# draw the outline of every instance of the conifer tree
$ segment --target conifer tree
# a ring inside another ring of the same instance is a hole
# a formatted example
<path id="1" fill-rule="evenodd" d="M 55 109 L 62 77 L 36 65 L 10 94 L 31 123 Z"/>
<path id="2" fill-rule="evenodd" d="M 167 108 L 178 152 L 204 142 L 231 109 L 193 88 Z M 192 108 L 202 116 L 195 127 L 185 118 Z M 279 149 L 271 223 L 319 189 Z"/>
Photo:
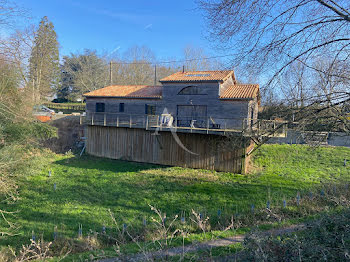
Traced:
<path id="1" fill-rule="evenodd" d="M 46 96 L 51 95 L 55 90 L 59 82 L 60 71 L 59 68 L 59 44 L 57 40 L 57 36 L 53 25 L 51 21 L 50 22 L 46 16 L 43 17 L 35 34 L 34 43 L 31 53 L 29 68 L 29 72 L 30 84 L 32 85 L 33 95 L 33 102 L 38 103 Z"/>

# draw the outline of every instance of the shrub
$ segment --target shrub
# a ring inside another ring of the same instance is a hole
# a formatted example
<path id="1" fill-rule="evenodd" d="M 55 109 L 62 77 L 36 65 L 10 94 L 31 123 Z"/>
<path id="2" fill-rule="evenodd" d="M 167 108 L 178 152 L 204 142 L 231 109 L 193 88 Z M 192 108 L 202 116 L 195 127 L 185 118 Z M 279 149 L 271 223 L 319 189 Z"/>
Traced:
<path id="1" fill-rule="evenodd" d="M 350 259 L 349 251 L 350 243 L 350 210 L 348 209 L 343 212 L 335 215 L 328 214 L 323 216 L 318 220 L 308 223 L 306 230 L 298 233 L 284 235 L 279 237 L 273 236 L 265 236 L 261 233 L 250 233 L 246 238 L 244 242 L 244 250 L 242 258 L 243 261 L 330 261 L 344 261 Z"/>

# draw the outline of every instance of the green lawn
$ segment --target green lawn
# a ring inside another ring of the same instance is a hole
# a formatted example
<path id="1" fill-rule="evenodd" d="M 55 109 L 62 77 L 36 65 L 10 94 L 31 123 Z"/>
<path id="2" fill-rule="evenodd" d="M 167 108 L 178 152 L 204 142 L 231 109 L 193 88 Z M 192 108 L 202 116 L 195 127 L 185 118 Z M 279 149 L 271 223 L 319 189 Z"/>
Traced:
<path id="1" fill-rule="evenodd" d="M 108 210 L 113 212 L 119 225 L 126 224 L 128 228 L 141 228 L 145 217 L 148 222 L 153 214 L 148 205 L 154 206 L 166 213 L 168 217 L 184 214 L 187 218 L 192 209 L 209 216 L 214 229 L 219 219 L 218 209 L 222 217 L 236 213 L 250 212 L 252 203 L 256 209 L 266 207 L 266 201 L 270 200 L 272 206 L 281 206 L 283 199 L 295 198 L 297 191 L 304 192 L 315 191 L 321 181 L 350 181 L 350 166 L 344 166 L 344 159 L 350 160 L 350 149 L 338 147 L 310 148 L 306 146 L 274 145 L 263 145 L 254 156 L 255 171 L 249 175 L 244 175 L 171 167 L 167 167 L 90 157 L 88 156 L 78 157 L 71 155 L 50 155 L 46 157 L 44 167 L 38 169 L 36 173 L 22 178 L 20 182 L 20 198 L 10 209 L 14 211 L 18 210 L 16 221 L 21 227 L 19 231 L 20 235 L 0 241 L 0 247 L 9 245 L 18 246 L 29 241 L 33 230 L 37 237 L 41 235 L 47 240 L 52 240 L 55 225 L 59 234 L 68 237 L 77 237 L 79 224 L 82 224 L 84 235 L 90 230 L 99 232 L 104 225 L 108 231 L 113 225 Z M 47 176 L 51 169 L 53 175 Z M 0 208 L 4 207 L 4 203 L 0 203 Z"/>

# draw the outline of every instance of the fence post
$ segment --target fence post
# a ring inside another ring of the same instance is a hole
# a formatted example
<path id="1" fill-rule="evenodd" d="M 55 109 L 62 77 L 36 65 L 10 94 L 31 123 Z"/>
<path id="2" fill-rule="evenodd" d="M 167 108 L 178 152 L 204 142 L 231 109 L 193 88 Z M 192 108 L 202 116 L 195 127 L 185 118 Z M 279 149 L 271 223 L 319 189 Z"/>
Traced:
<path id="1" fill-rule="evenodd" d="M 130 123 L 130 129 L 132 126 L 132 116 L 130 114 L 129 125 Z"/>
<path id="2" fill-rule="evenodd" d="M 148 125 L 149 120 L 149 116 L 147 114 L 146 121 L 146 130 L 148 130 L 148 127 L 149 123 Z"/>
<path id="3" fill-rule="evenodd" d="M 104 126 L 106 126 L 106 114 L 104 114 Z"/>
<path id="4" fill-rule="evenodd" d="M 94 114 L 92 114 L 91 123 L 91 125 L 94 125 Z"/>
<path id="5" fill-rule="evenodd" d="M 119 114 L 117 117 L 117 127 L 119 127 Z"/>

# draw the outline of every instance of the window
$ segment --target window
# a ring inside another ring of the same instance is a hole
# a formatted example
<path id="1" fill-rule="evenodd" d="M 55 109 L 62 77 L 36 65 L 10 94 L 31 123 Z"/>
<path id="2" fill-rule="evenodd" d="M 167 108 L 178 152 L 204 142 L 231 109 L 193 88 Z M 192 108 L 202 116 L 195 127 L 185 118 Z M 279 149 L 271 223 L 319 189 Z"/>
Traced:
<path id="1" fill-rule="evenodd" d="M 203 93 L 203 88 L 201 88 L 197 86 L 188 86 L 184 88 L 177 94 L 182 95 L 205 95 L 204 91 Z"/>
<path id="2" fill-rule="evenodd" d="M 105 103 L 96 103 L 96 112 L 105 112 Z"/>
<path id="3" fill-rule="evenodd" d="M 145 104 L 145 114 L 150 115 L 155 115 L 156 113 L 156 106 L 154 105 Z"/>
<path id="4" fill-rule="evenodd" d="M 120 103 L 119 106 L 119 112 L 124 112 L 124 103 Z"/>

